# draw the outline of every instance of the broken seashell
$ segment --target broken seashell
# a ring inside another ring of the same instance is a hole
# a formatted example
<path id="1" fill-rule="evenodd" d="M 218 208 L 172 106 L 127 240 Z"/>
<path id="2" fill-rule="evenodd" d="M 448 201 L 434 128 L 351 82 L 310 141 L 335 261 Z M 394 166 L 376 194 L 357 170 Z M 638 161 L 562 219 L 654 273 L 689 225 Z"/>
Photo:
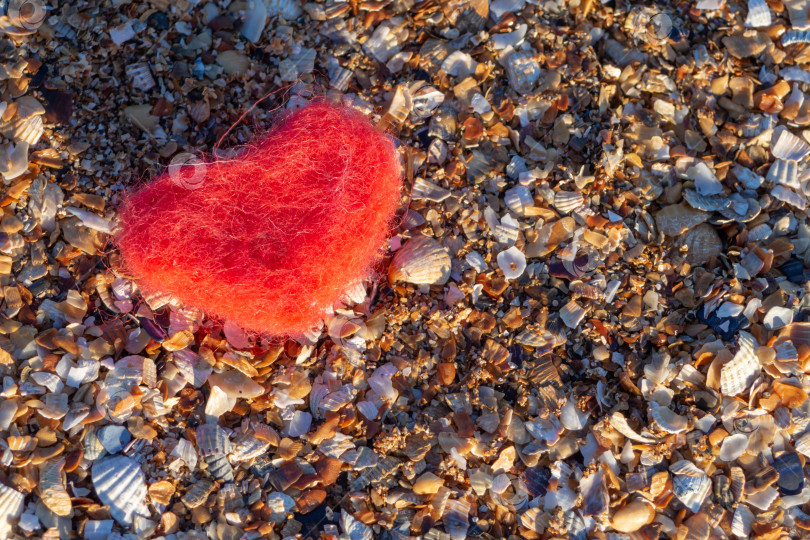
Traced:
<path id="1" fill-rule="evenodd" d="M 62 472 L 65 462 L 64 458 L 46 462 L 41 466 L 39 476 L 39 492 L 43 503 L 53 512 L 59 516 L 66 516 L 70 514 L 72 507 L 70 497 L 67 492 L 64 485 Z"/>
<path id="2" fill-rule="evenodd" d="M 576 210 L 584 205 L 584 199 L 581 193 L 577 192 L 558 191 L 554 197 L 554 206 L 561 212 L 570 212 Z"/>
<path id="3" fill-rule="evenodd" d="M 745 22 L 746 27 L 758 28 L 767 27 L 772 24 L 772 18 L 769 7 L 766 0 L 748 0 L 748 13 Z"/>
<path id="4" fill-rule="evenodd" d="M 503 271 L 505 279 L 517 279 L 523 274 L 526 268 L 526 256 L 515 246 L 513 246 L 499 253 L 497 257 L 497 261 L 499 268 Z"/>
<path id="5" fill-rule="evenodd" d="M 739 433 L 726 437 L 723 441 L 720 448 L 719 459 L 726 462 L 730 462 L 734 461 L 742 455 L 747 450 L 749 435 Z"/>
<path id="6" fill-rule="evenodd" d="M 413 200 L 425 199 L 434 202 L 441 202 L 448 198 L 452 193 L 448 190 L 443 188 L 433 183 L 428 181 L 421 177 L 419 177 L 414 182 L 412 189 L 411 196 Z"/>
<path id="7" fill-rule="evenodd" d="M 752 335 L 744 331 L 740 331 L 739 343 L 740 348 L 731 361 L 722 366 L 720 378 L 721 392 L 727 396 L 734 396 L 746 391 L 760 373 L 761 369 L 760 361 L 754 352 L 756 345 L 756 341 Z"/>
<path id="8" fill-rule="evenodd" d="M 402 248 L 396 252 L 390 264 L 388 273 L 390 282 L 404 281 L 409 283 L 431 285 L 444 285 L 450 277 L 451 260 L 449 251 L 433 238 L 420 235 L 408 240 Z"/>
<path id="9" fill-rule="evenodd" d="M 568 327 L 572 329 L 577 329 L 580 323 L 587 313 L 587 309 L 578 304 L 575 300 L 571 300 L 560 310 L 559 315 L 563 323 Z"/>
<path id="10" fill-rule="evenodd" d="M 790 132 L 787 128 L 781 126 L 775 130 L 773 135 L 776 141 L 772 144 L 771 153 L 775 158 L 790 161 L 800 161 L 810 153 L 810 146 L 799 137 Z"/>
<path id="11" fill-rule="evenodd" d="M 705 498 L 708 494 L 711 488 L 711 481 L 704 471 L 700 469 L 693 463 L 687 460 L 682 460 L 670 465 L 669 469 L 673 474 L 673 481 L 672 490 L 675 496 L 692 512 L 698 512 Z"/>

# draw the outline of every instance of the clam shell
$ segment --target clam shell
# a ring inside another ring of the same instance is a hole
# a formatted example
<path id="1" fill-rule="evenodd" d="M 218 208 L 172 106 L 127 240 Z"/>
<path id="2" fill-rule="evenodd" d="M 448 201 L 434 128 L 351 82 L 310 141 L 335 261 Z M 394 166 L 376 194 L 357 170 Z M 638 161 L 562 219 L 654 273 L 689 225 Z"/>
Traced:
<path id="1" fill-rule="evenodd" d="M 687 460 L 682 460 L 670 465 L 669 469 L 673 474 L 673 492 L 678 499 L 692 512 L 698 512 L 705 498 L 708 494 L 711 488 L 711 482 L 705 472 L 700 469 L 693 463 Z"/>
<path id="2" fill-rule="evenodd" d="M 764 0 L 748 0 L 748 13 L 746 18 L 745 25 L 747 27 L 757 28 L 770 26 L 772 22 L 772 17 L 767 2 Z"/>
<path id="3" fill-rule="evenodd" d="M 575 330 L 587 313 L 587 309 L 578 304 L 575 300 L 571 300 L 560 310 L 559 315 L 563 323 L 568 327 Z"/>
<path id="4" fill-rule="evenodd" d="M 774 135 L 775 139 L 771 148 L 771 152 L 774 158 L 791 161 L 800 161 L 810 153 L 810 146 L 799 137 L 790 132 L 787 128 L 781 127 L 774 130 Z"/>
<path id="5" fill-rule="evenodd" d="M 389 267 L 389 279 L 392 283 L 402 281 L 415 284 L 436 285 L 444 285 L 450 278 L 451 260 L 449 251 L 436 240 L 426 236 L 418 236 L 408 240 L 405 244 L 394 256 Z"/>
<path id="6" fill-rule="evenodd" d="M 419 176 L 414 182 L 411 193 L 412 199 L 417 200 L 422 199 L 429 200 L 433 202 L 441 202 L 448 198 L 452 193 L 448 190 L 443 188 Z"/>
<path id="7" fill-rule="evenodd" d="M 62 470 L 65 464 L 64 458 L 47 462 L 41 466 L 39 476 L 39 490 L 40 496 L 44 504 L 53 512 L 59 516 L 65 516 L 69 515 L 72 507 L 70 497 L 67 492 L 64 485 L 63 480 Z"/>
<path id="8" fill-rule="evenodd" d="M 806 207 L 806 202 L 805 198 L 794 191 L 782 185 L 776 185 L 771 191 L 771 196 L 779 200 L 797 208 L 798 209 L 804 211 Z"/>
<path id="9" fill-rule="evenodd" d="M 102 459 L 94 464 L 91 471 L 93 485 L 100 500 L 110 507 L 110 513 L 115 520 L 125 527 L 130 526 L 136 516 L 148 518 L 150 513 L 144 502 L 147 492 L 144 474 L 139 464 L 123 454 Z"/>
<path id="10" fill-rule="evenodd" d="M 584 205 L 584 199 L 582 194 L 578 192 L 558 191 L 554 197 L 554 206 L 561 212 L 567 213 L 577 209 Z"/>
<path id="11" fill-rule="evenodd" d="M 802 30 L 790 29 L 783 34 L 781 40 L 784 47 L 795 44 L 800 43 L 806 43 L 810 42 L 810 31 Z"/>
<path id="12" fill-rule="evenodd" d="M 760 361 L 754 352 L 756 342 L 752 335 L 741 330 L 739 340 L 740 348 L 731 361 L 722 366 L 720 380 L 722 393 L 727 396 L 735 396 L 747 390 L 760 373 L 761 369 Z"/>

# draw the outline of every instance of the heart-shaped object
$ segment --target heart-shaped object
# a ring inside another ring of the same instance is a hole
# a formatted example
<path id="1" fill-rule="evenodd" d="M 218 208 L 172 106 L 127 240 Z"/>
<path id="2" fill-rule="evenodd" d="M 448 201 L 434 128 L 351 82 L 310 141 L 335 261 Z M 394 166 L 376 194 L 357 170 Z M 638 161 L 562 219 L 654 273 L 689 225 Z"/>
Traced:
<path id="1" fill-rule="evenodd" d="M 398 204 L 402 182 L 398 155 L 392 140 L 356 111 L 319 100 L 290 115 L 264 137 L 232 160 L 180 166 L 125 197 L 119 209 L 120 226 L 114 240 L 119 247 L 123 269 L 135 277 L 144 292 L 170 294 L 187 307 L 202 309 L 207 315 L 233 322 L 249 330 L 274 335 L 289 335 L 306 331 L 318 323 L 348 287 L 369 276 L 373 264 L 380 257 Z"/>

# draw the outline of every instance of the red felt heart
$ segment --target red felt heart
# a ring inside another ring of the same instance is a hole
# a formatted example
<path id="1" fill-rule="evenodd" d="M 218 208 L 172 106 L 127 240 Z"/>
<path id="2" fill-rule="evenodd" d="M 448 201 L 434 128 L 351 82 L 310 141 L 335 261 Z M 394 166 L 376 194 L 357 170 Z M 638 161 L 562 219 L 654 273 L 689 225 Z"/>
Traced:
<path id="1" fill-rule="evenodd" d="M 120 224 L 115 240 L 120 250 L 123 268 L 135 277 L 143 290 L 171 294 L 187 307 L 198 308 L 213 316 L 234 322 L 250 330 L 278 335 L 299 333 L 314 326 L 349 286 L 367 277 L 382 250 L 398 204 L 402 181 L 398 156 L 392 139 L 374 128 L 364 116 L 353 110 L 317 101 L 289 116 L 257 143 L 230 161 L 214 161 L 192 170 L 171 171 L 125 197 L 119 210 Z"/>

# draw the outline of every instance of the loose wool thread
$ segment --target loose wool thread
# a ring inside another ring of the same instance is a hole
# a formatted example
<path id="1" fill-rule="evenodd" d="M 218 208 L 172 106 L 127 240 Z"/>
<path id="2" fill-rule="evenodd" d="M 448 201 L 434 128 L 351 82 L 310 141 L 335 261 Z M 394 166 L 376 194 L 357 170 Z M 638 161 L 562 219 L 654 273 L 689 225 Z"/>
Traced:
<path id="1" fill-rule="evenodd" d="M 292 335 L 312 329 L 349 286 L 369 276 L 372 266 L 380 257 L 399 202 L 402 180 L 398 155 L 393 142 L 356 111 L 319 100 L 294 113 L 233 160 L 206 163 L 201 181 L 189 190 L 166 173 L 125 197 L 119 209 L 120 225 L 114 239 L 120 251 L 123 269 L 135 277 L 143 291 L 171 294 L 187 307 L 201 309 L 209 316 L 234 322 L 251 331 L 274 335 Z"/>

